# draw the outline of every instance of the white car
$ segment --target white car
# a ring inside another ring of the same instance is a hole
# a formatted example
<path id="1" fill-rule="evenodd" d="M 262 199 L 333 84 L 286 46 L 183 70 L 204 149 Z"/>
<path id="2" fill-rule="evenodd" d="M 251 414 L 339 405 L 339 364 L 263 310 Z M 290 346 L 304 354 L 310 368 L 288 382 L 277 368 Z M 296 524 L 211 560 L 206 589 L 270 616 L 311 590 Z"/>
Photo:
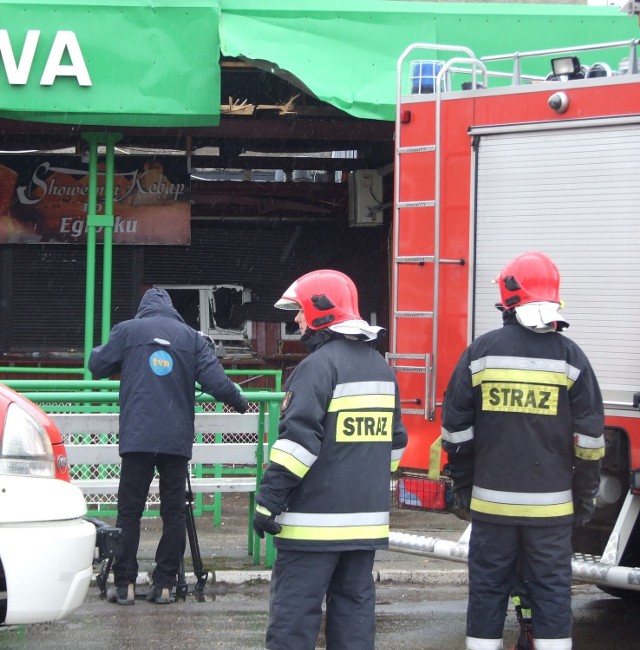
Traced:
<path id="1" fill-rule="evenodd" d="M 86 506 L 82 492 L 70 483 L 67 459 L 60 432 L 47 415 L 37 405 L 0 383 L 0 625 L 36 623 L 52 621 L 66 617 L 82 604 L 91 581 L 96 539 L 96 527 L 84 518 Z"/>

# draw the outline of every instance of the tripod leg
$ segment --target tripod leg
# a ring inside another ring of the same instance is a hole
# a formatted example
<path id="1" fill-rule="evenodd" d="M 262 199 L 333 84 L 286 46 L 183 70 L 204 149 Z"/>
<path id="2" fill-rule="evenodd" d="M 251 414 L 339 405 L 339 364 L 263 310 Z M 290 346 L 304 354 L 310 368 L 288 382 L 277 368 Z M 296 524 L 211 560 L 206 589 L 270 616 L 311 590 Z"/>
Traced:
<path id="1" fill-rule="evenodd" d="M 97 584 L 100 590 L 100 594 L 103 599 L 106 597 L 107 582 L 108 578 L 114 558 L 111 554 L 102 564 L 102 568 L 96 579 Z"/>
<path id="2" fill-rule="evenodd" d="M 184 566 L 184 554 L 180 561 L 177 584 L 176 587 L 176 601 L 182 600 L 186 600 L 186 595 L 188 591 L 188 586 Z M 190 485 L 188 485 L 185 502 L 186 522 L 186 527 L 190 539 L 189 524 L 189 514 L 191 510 L 190 503 Z M 187 482 L 189 478 L 187 474 Z"/>
<path id="3" fill-rule="evenodd" d="M 178 575 L 175 598 L 176 602 L 182 600 L 182 601 L 186 600 L 186 596 L 188 589 L 184 567 L 184 559 L 181 559 Z"/>
<path id="4" fill-rule="evenodd" d="M 196 580 L 195 590 L 199 592 L 203 592 L 208 576 L 208 571 L 204 570 L 195 523 L 195 519 L 192 508 L 193 500 L 193 495 L 191 489 L 190 480 L 187 476 L 188 485 L 186 511 L 187 530 L 190 548 Z"/>

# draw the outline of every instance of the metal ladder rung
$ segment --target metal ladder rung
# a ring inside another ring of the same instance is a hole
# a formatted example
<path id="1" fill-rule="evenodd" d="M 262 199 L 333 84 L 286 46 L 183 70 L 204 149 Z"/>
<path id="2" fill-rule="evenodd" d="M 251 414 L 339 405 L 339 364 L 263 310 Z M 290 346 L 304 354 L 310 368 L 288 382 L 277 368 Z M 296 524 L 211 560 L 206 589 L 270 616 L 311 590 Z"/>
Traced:
<path id="1" fill-rule="evenodd" d="M 428 256 L 398 256 L 395 261 L 398 264 L 423 264 L 428 262 L 431 263 L 435 262 L 436 256 L 430 255 Z M 466 261 L 462 258 L 455 258 L 449 259 L 441 258 L 437 261 L 441 264 L 447 264 L 464 265 Z"/>
<path id="2" fill-rule="evenodd" d="M 398 371 L 406 372 L 423 373 L 427 372 L 427 369 L 425 367 L 409 366 L 398 366 L 394 365 L 393 368 Z"/>
<path id="3" fill-rule="evenodd" d="M 411 353 L 386 353 L 385 357 L 388 359 L 418 359 L 425 360 L 425 354 Z"/>
<path id="4" fill-rule="evenodd" d="M 395 205 L 398 209 L 403 208 L 408 208 L 431 207 L 435 207 L 436 202 L 433 200 L 428 200 L 426 201 L 413 201 L 399 202 Z"/>
<path id="5" fill-rule="evenodd" d="M 398 264 L 405 263 L 417 263 L 419 264 L 427 262 L 434 262 L 436 257 L 431 255 L 429 256 L 400 256 L 395 259 Z"/>
<path id="6" fill-rule="evenodd" d="M 425 312 L 417 311 L 397 311 L 396 316 L 400 318 L 433 318 L 433 311 L 423 311 Z"/>
<path id="7" fill-rule="evenodd" d="M 402 408 L 401 410 L 401 414 L 404 415 L 424 415 L 425 413 L 425 409 L 406 409 Z"/>
<path id="8" fill-rule="evenodd" d="M 409 153 L 415 153 L 432 152 L 436 152 L 436 145 L 423 145 L 419 146 L 398 147 L 398 154 Z"/>

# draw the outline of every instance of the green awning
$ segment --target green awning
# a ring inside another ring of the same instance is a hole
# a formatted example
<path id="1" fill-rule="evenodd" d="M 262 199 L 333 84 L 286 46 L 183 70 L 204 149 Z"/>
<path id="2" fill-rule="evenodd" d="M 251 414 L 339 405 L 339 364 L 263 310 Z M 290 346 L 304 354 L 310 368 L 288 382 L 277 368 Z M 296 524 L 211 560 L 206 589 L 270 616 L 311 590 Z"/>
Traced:
<path id="1" fill-rule="evenodd" d="M 547 4 L 414 2 L 382 0 L 129 0 L 2 0 L 0 7 L 0 117 L 81 125 L 151 127 L 214 126 L 220 122 L 220 55 L 243 58 L 292 82 L 324 101 L 357 117 L 393 121 L 396 87 L 396 61 L 411 43 L 434 43 L 466 46 L 478 56 L 637 38 L 638 21 L 613 7 Z M 620 52 L 600 58 L 617 68 Z"/>
<path id="2" fill-rule="evenodd" d="M 109 126 L 147 126 L 152 127 L 218 125 L 220 110 L 220 80 L 218 26 L 220 9 L 217 1 L 206 0 L 44 0 L 2 0 L 0 7 L 0 116 L 11 119 Z"/>
<path id="3" fill-rule="evenodd" d="M 466 46 L 478 56 L 609 42 L 637 38 L 640 32 L 637 17 L 630 17 L 615 7 L 571 5 L 497 3 L 400 2 L 384 0 L 271 0 L 267 3 L 244 0 L 221 0 L 220 42 L 223 55 L 246 58 L 289 79 L 296 78 L 317 97 L 357 117 L 388 120 L 393 120 L 396 88 L 396 62 L 406 47 L 413 43 L 434 43 Z M 620 51 L 615 51 L 615 61 L 610 61 L 612 54 L 602 54 L 597 60 L 604 60 L 617 68 Z M 533 74 L 545 75 L 550 71 L 547 64 Z"/>

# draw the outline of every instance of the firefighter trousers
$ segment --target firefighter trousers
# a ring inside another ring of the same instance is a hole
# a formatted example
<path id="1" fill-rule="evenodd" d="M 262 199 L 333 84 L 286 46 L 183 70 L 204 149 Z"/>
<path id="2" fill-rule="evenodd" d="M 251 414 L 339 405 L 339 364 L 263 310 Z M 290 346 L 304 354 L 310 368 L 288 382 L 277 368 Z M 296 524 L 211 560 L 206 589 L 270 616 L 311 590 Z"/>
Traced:
<path id="1" fill-rule="evenodd" d="M 265 647 L 270 650 L 314 650 L 320 629 L 322 616 L 322 604 L 326 595 L 326 609 L 325 632 L 327 650 L 373 650 L 375 643 L 375 585 L 372 574 L 375 555 L 374 550 L 364 550 L 329 552 L 297 551 L 278 549 L 277 557 L 272 571 L 268 626 Z"/>
<path id="2" fill-rule="evenodd" d="M 516 575 L 526 582 L 531 609 L 533 637 L 539 650 L 547 646 L 560 650 L 568 650 L 571 646 L 572 615 L 571 610 L 571 537 L 572 525 L 545 526 L 503 525 L 473 520 L 469 551 L 469 597 L 467 613 L 467 647 L 471 649 L 480 648 L 491 650 L 493 641 L 496 648 L 502 647 L 502 638 L 508 603 Z"/>

